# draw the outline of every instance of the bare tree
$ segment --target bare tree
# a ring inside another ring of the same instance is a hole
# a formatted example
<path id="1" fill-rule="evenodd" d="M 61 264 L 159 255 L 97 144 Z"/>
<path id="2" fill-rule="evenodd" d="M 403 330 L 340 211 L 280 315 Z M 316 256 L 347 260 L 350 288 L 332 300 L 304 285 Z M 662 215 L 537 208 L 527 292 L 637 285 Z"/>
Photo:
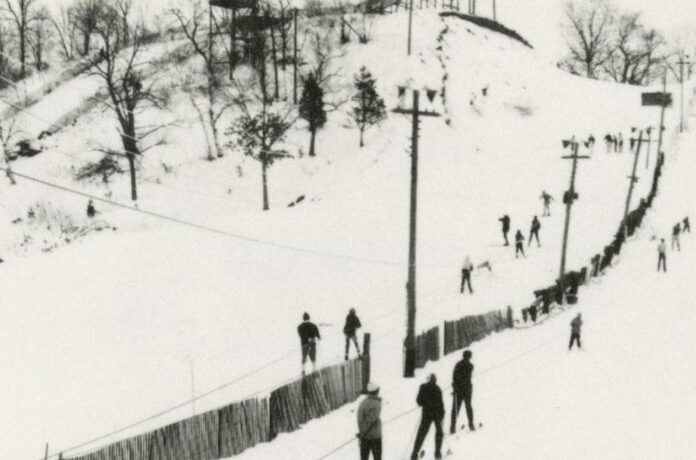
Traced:
<path id="1" fill-rule="evenodd" d="M 196 54 L 202 59 L 204 63 L 207 82 L 203 90 L 207 99 L 207 106 L 204 110 L 206 115 L 205 120 L 212 134 L 213 143 L 216 157 L 220 158 L 224 156 L 220 140 L 219 120 L 225 111 L 229 108 L 228 104 L 220 103 L 221 83 L 216 71 L 216 56 L 213 35 L 209 33 L 213 25 L 212 11 L 204 6 L 201 0 L 194 0 L 191 4 L 188 13 L 179 8 L 173 8 L 171 12 L 185 36 L 191 44 Z M 212 161 L 215 157 L 209 157 Z"/>
<path id="2" fill-rule="evenodd" d="M 70 60 L 74 59 L 75 54 L 77 30 L 76 24 L 71 13 L 71 9 L 67 5 L 63 4 L 50 16 L 50 21 L 53 26 L 61 52 L 66 60 Z"/>
<path id="3" fill-rule="evenodd" d="M 4 5 L 5 9 L 15 26 L 19 45 L 19 58 L 21 65 L 21 77 L 26 78 L 26 65 L 30 28 L 32 24 L 36 19 L 35 10 L 37 4 L 37 0 L 4 0 Z"/>
<path id="4" fill-rule="evenodd" d="M 47 67 L 44 61 L 44 56 L 51 39 L 50 16 L 47 8 L 43 5 L 36 13 L 35 21 L 33 23 L 30 30 L 29 41 L 33 55 L 35 68 L 40 71 Z"/>
<path id="5" fill-rule="evenodd" d="M 9 37 L 10 33 L 2 22 L 0 20 L 0 76 L 8 78 L 10 73 L 11 67 L 9 58 L 5 54 L 7 51 Z"/>
<path id="6" fill-rule="evenodd" d="M 239 91 L 240 95 L 237 100 L 237 105 L 241 108 L 242 115 L 237 118 L 227 131 L 228 135 L 232 136 L 237 143 L 229 142 L 230 149 L 236 146 L 241 147 L 244 154 L 258 161 L 261 165 L 263 210 L 269 210 L 268 177 L 268 170 L 276 160 L 290 157 L 287 151 L 276 147 L 285 137 L 295 120 L 294 111 L 291 105 L 272 101 L 257 85 L 256 90 Z"/>
<path id="7" fill-rule="evenodd" d="M 133 0 L 114 0 L 115 7 L 119 14 L 121 22 L 121 26 L 123 35 L 123 39 L 124 45 L 128 45 L 130 42 L 130 14 L 133 7 Z"/>
<path id="8" fill-rule="evenodd" d="M 603 66 L 609 76 L 616 82 L 638 85 L 650 83 L 654 78 L 658 66 L 663 57 L 660 51 L 665 43 L 663 36 L 655 30 L 648 30 L 640 22 L 640 14 L 626 14 L 619 17 L 613 30 L 613 40 L 611 44 L 611 55 Z"/>
<path id="9" fill-rule="evenodd" d="M 107 12 L 106 3 L 102 0 L 78 0 L 71 9 L 72 20 L 82 36 L 83 43 L 81 53 L 84 56 L 88 55 L 90 51 L 92 34 L 95 33 L 99 21 Z M 114 12 L 108 12 L 110 15 Z"/>
<path id="10" fill-rule="evenodd" d="M 19 133 L 19 131 L 16 126 L 16 120 L 13 116 L 12 118 L 6 119 L 0 122 L 0 143 L 3 149 L 3 157 L 6 171 L 6 175 L 11 185 L 17 185 L 12 171 L 11 162 L 14 158 L 14 153 L 13 151 L 15 140 Z"/>
<path id="11" fill-rule="evenodd" d="M 568 1 L 565 6 L 565 18 L 563 26 L 566 33 L 566 41 L 569 48 L 569 56 L 560 64 L 572 73 L 592 78 L 598 78 L 599 72 L 611 55 L 611 41 L 610 37 L 613 11 L 609 5 L 601 0 L 584 0 L 580 1 Z"/>
<path id="12" fill-rule="evenodd" d="M 143 145 L 147 139 L 165 126 L 160 125 L 153 127 L 140 126 L 137 121 L 137 116 L 144 110 L 151 107 L 160 107 L 162 100 L 152 84 L 146 87 L 144 75 L 137 68 L 137 59 L 141 50 L 141 43 L 138 29 L 131 32 L 131 46 L 122 51 L 123 33 L 118 15 L 114 10 L 106 9 L 102 15 L 94 31 L 100 36 L 103 45 L 102 60 L 92 67 L 91 73 L 98 76 L 104 81 L 105 89 L 109 96 L 109 106 L 117 119 L 123 149 L 123 153 L 108 150 L 104 153 L 127 157 L 131 180 L 131 198 L 137 200 L 136 160 L 146 151 L 159 143 L 151 143 L 147 146 Z"/>

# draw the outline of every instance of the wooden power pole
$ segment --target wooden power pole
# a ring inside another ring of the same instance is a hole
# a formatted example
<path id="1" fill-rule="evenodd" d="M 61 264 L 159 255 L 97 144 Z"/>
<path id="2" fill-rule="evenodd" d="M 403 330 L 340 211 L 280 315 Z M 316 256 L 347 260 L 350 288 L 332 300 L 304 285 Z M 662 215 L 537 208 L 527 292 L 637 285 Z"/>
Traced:
<path id="1" fill-rule="evenodd" d="M 565 302 L 565 284 L 564 280 L 570 220 L 572 204 L 578 197 L 575 188 L 575 181 L 577 170 L 578 159 L 589 159 L 589 156 L 582 156 L 578 154 L 579 148 L 579 143 L 574 138 L 563 142 L 564 147 L 570 147 L 572 154 L 567 156 L 563 156 L 562 159 L 572 159 L 572 166 L 569 189 L 564 195 L 563 201 L 566 205 L 566 212 L 562 246 L 559 280 L 561 292 L 561 297 L 560 301 L 561 305 Z"/>
<path id="2" fill-rule="evenodd" d="M 665 117 L 665 112 L 668 105 L 668 101 L 666 100 L 667 86 L 667 68 L 665 68 L 663 78 L 663 99 L 661 105 L 660 121 L 658 129 L 658 136 L 657 159 L 662 152 L 663 137 L 665 129 L 664 123 Z"/>
<path id="3" fill-rule="evenodd" d="M 409 109 L 399 107 L 393 112 L 412 115 L 411 152 L 410 212 L 409 219 L 409 256 L 407 290 L 407 330 L 404 348 L 404 377 L 410 378 L 415 376 L 416 350 L 416 336 L 415 332 L 416 310 L 416 256 L 418 181 L 419 125 L 421 116 L 438 117 L 438 113 L 426 111 L 421 111 L 419 105 L 420 94 L 418 90 L 413 90 L 413 107 Z M 432 99 L 436 93 L 428 91 L 428 97 Z"/>
<path id="4" fill-rule="evenodd" d="M 680 95 L 680 132 L 684 132 L 684 81 L 685 77 L 684 72 L 684 65 L 690 65 L 689 57 L 687 54 L 685 57 L 681 57 L 678 63 L 679 67 Z"/>
<path id="5" fill-rule="evenodd" d="M 298 40 L 298 10 L 296 7 L 293 12 L 293 55 L 294 53 L 293 62 L 293 103 L 296 104 L 298 103 Z"/>
<path id="6" fill-rule="evenodd" d="M 412 40 L 412 33 L 413 11 L 413 6 L 414 0 L 410 0 L 409 3 L 408 29 L 407 36 L 407 56 L 411 56 Z"/>
<path id="7" fill-rule="evenodd" d="M 497 22 L 497 9 L 496 0 L 492 0 L 492 8 L 493 20 Z"/>

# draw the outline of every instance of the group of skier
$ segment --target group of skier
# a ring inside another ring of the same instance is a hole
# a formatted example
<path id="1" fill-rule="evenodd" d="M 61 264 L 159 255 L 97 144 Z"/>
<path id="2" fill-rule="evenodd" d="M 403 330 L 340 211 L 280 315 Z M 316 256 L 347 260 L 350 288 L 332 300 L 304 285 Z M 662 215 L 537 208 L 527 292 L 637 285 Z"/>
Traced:
<path id="1" fill-rule="evenodd" d="M 445 406 L 442 390 L 438 384 L 436 374 L 430 374 L 426 382 L 420 386 L 416 398 L 416 402 L 421 409 L 421 417 L 410 459 L 415 460 L 421 457 L 421 449 L 431 427 L 435 426 L 435 459 L 442 459 L 442 448 L 444 437 L 443 424 L 445 416 Z M 380 387 L 372 382 L 367 385 L 367 397 L 360 403 L 357 414 L 358 431 L 357 435 L 360 445 L 360 452 L 361 460 L 368 460 L 371 453 L 374 460 L 381 460 L 382 448 L 382 426 L 381 417 L 382 402 L 379 396 Z M 472 378 L 474 366 L 471 362 L 472 352 L 465 349 L 462 359 L 455 365 L 452 376 L 452 390 L 453 400 L 451 410 L 451 419 L 450 434 L 456 433 L 458 415 L 462 404 L 466 407 L 468 426 L 473 432 L 476 428 L 474 424 L 472 402 L 473 387 Z"/>
<path id="2" fill-rule="evenodd" d="M 683 233 L 691 233 L 689 217 L 687 216 L 681 221 L 675 224 L 672 230 L 671 248 L 674 252 L 675 246 L 678 252 L 681 250 L 680 238 Z M 658 245 L 658 261 L 657 272 L 661 270 L 666 273 L 667 246 L 664 237 Z"/>
<path id="3" fill-rule="evenodd" d="M 622 134 L 614 135 L 607 133 L 604 138 L 606 146 L 606 153 L 623 153 L 624 145 L 624 139 Z"/>
<path id="4" fill-rule="evenodd" d="M 302 369 L 302 374 L 305 375 L 305 366 L 308 358 L 311 361 L 313 373 L 316 369 L 317 344 L 321 339 L 320 331 L 317 325 L 311 321 L 309 313 L 305 312 L 303 315 L 303 320 L 297 329 L 301 345 Z M 357 353 L 358 357 L 362 357 L 359 342 L 357 338 L 357 332 L 362 326 L 361 322 L 354 308 L 352 307 L 346 317 L 343 329 L 343 333 L 345 338 L 345 360 L 349 359 L 350 344 L 353 343 Z"/>
<path id="5" fill-rule="evenodd" d="M 539 234 L 541 227 L 541 223 L 535 214 L 531 222 L 529 234 L 527 241 L 527 246 L 531 246 L 533 240 L 536 240 L 538 248 L 541 246 Z M 515 255 L 517 259 L 520 254 L 524 257 L 526 256 L 524 250 L 525 236 L 519 228 L 515 235 Z M 506 214 L 497 220 L 501 221 L 504 246 L 509 246 L 509 241 L 508 237 L 511 227 L 511 218 Z M 555 199 L 545 191 L 542 191 L 540 198 L 543 202 L 543 212 L 542 216 L 546 217 L 551 215 L 550 209 L 551 203 Z"/>

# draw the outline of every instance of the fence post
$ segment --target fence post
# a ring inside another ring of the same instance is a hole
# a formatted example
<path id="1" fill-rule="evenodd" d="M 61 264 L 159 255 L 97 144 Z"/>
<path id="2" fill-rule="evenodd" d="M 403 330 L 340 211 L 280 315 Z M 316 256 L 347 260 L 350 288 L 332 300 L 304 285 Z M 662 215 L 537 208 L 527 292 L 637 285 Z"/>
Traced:
<path id="1" fill-rule="evenodd" d="M 365 333 L 363 339 L 362 371 L 362 392 L 365 393 L 367 389 L 367 385 L 370 380 L 370 360 L 371 352 L 370 345 L 371 333 Z"/>

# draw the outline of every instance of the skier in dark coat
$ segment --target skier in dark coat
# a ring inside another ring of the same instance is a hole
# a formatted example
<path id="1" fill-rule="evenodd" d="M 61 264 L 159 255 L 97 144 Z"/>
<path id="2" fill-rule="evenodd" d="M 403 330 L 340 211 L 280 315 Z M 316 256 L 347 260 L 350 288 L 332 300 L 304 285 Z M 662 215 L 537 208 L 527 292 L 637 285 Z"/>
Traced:
<path id="1" fill-rule="evenodd" d="M 680 223 L 677 223 L 673 228 L 672 238 L 671 243 L 671 248 L 673 251 L 676 244 L 676 246 L 678 251 L 680 251 L 680 241 L 681 227 Z"/>
<path id="2" fill-rule="evenodd" d="M 521 253 L 523 257 L 527 257 L 525 255 L 523 246 L 525 238 L 521 231 L 521 230 L 518 229 L 515 237 L 516 245 L 515 254 L 517 259 L 520 252 Z"/>
<path id="3" fill-rule="evenodd" d="M 536 240 L 539 248 L 540 247 L 539 232 L 541 225 L 537 217 L 535 215 L 531 224 L 530 233 L 528 244 L 529 247 L 534 237 Z"/>
<path id="4" fill-rule="evenodd" d="M 571 334 L 569 346 L 569 350 L 571 350 L 574 344 L 577 343 L 578 348 L 581 348 L 581 330 L 583 323 L 582 318 L 580 313 L 571 321 Z"/>
<path id="5" fill-rule="evenodd" d="M 690 223 L 689 218 L 688 216 L 683 219 L 683 228 L 682 233 L 686 233 L 686 232 L 690 233 Z"/>
<path id="6" fill-rule="evenodd" d="M 450 433 L 454 434 L 456 431 L 456 421 L 463 401 L 465 403 L 469 429 L 474 431 L 475 427 L 473 419 L 472 398 L 473 387 L 472 386 L 472 376 L 474 367 L 470 360 L 472 356 L 471 351 L 467 350 L 463 352 L 463 359 L 456 364 L 453 372 L 452 383 L 454 401 L 451 413 L 451 420 Z"/>
<path id="7" fill-rule="evenodd" d="M 505 246 L 509 246 L 508 235 L 508 234 L 510 230 L 510 217 L 507 215 L 502 216 L 499 220 L 502 224 L 502 231 L 504 238 L 505 242 Z"/>
<path id="8" fill-rule="evenodd" d="M 427 383 L 421 385 L 416 399 L 417 403 L 422 409 L 422 415 L 413 450 L 410 460 L 417 460 L 423 443 L 428 433 L 431 424 L 435 424 L 435 458 L 438 459 L 442 458 L 441 449 L 444 436 L 442 425 L 445 413 L 443 398 L 441 389 L 437 384 L 437 380 L 435 374 L 431 374 Z"/>
<path id="9" fill-rule="evenodd" d="M 460 293 L 464 294 L 467 283 L 468 285 L 469 291 L 472 295 L 473 293 L 471 282 L 471 274 L 473 271 L 474 267 L 468 255 L 465 259 L 464 264 L 461 271 L 461 280 Z"/>
<path id="10" fill-rule="evenodd" d="M 618 134 L 617 143 L 617 149 L 618 153 L 623 153 L 624 143 L 623 135 L 620 133 Z"/>
<path id="11" fill-rule="evenodd" d="M 613 139 L 611 135 L 612 134 L 607 133 L 604 139 L 606 146 L 606 153 L 611 153 L 612 149 Z"/>
<path id="12" fill-rule="evenodd" d="M 549 216 L 551 215 L 550 210 L 550 205 L 551 201 L 554 201 L 553 197 L 545 191 L 542 191 L 540 198 L 543 202 L 543 212 L 542 216 Z"/>
<path id="13" fill-rule="evenodd" d="M 351 308 L 346 318 L 345 324 L 343 330 L 346 339 L 345 342 L 345 360 L 348 360 L 349 356 L 349 350 L 351 340 L 353 342 L 357 351 L 359 358 L 361 355 L 360 346 L 356 334 L 357 330 L 362 326 L 354 308 Z"/>
<path id="14" fill-rule="evenodd" d="M 96 209 L 92 200 L 90 199 L 87 206 L 86 213 L 89 219 L 90 218 L 94 218 L 96 214 Z"/>
<path id="15" fill-rule="evenodd" d="M 666 274 L 667 269 L 666 268 L 666 255 L 667 249 L 666 244 L 664 239 L 660 239 L 662 240 L 658 246 L 658 265 L 657 270 L 659 273 L 661 266 L 663 270 Z"/>
<path id="16" fill-rule="evenodd" d="M 316 349 L 317 340 L 321 339 L 318 327 L 314 323 L 310 321 L 310 316 L 306 311 L 303 315 L 303 322 L 297 327 L 301 342 L 302 354 L 302 373 L 305 374 L 305 363 L 308 356 L 312 364 L 313 371 L 316 370 L 316 359 L 317 347 Z"/>

